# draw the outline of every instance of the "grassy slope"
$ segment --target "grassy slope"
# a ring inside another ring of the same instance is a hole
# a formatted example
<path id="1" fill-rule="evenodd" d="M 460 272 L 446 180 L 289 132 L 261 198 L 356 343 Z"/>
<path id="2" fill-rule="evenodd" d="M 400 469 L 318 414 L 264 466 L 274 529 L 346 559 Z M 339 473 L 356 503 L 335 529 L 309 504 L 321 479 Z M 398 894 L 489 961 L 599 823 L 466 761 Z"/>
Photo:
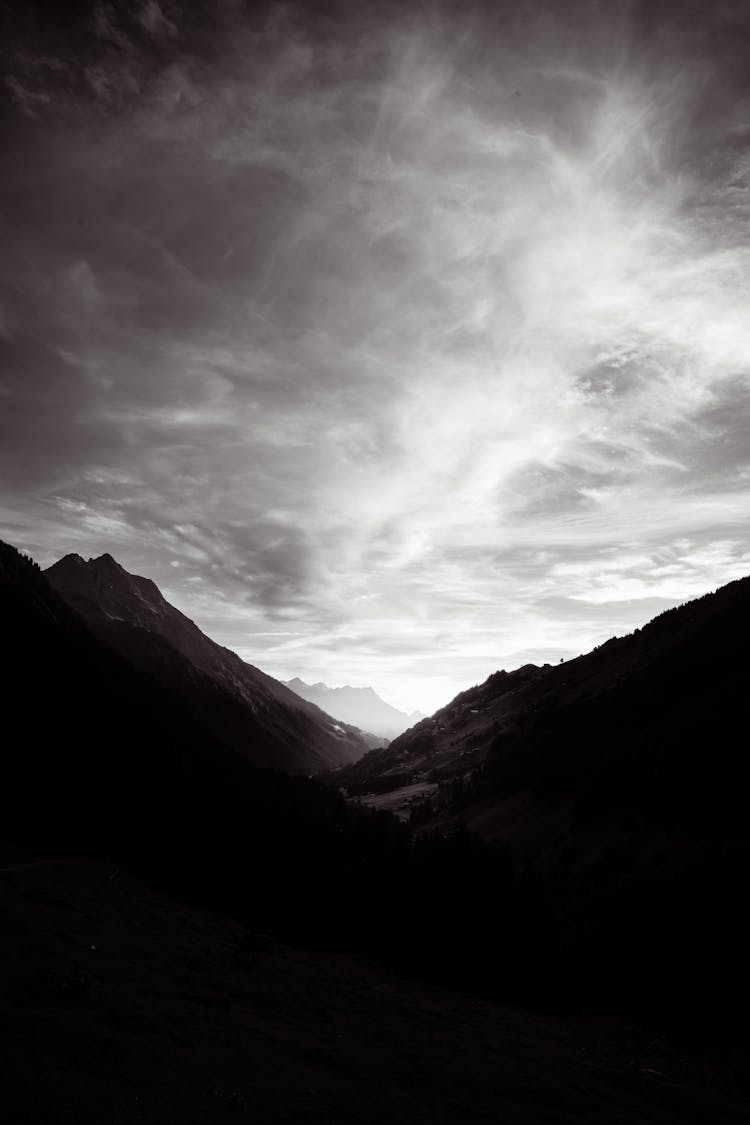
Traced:
<path id="1" fill-rule="evenodd" d="M 302 951 L 250 935 L 237 923 L 174 900 L 108 864 L 0 844 L 0 1099 L 6 1120 L 16 1125 L 98 1125 L 104 1123 L 286 1123 L 307 1122 L 379 1124 L 384 1120 L 464 1125 L 510 1120 L 516 1125 L 592 1121 L 624 1125 L 733 1125 L 748 1119 L 744 1043 L 720 1040 L 670 1043 L 655 1032 L 616 1021 L 596 1022 L 530 1014 L 397 977 L 357 958 Z"/>

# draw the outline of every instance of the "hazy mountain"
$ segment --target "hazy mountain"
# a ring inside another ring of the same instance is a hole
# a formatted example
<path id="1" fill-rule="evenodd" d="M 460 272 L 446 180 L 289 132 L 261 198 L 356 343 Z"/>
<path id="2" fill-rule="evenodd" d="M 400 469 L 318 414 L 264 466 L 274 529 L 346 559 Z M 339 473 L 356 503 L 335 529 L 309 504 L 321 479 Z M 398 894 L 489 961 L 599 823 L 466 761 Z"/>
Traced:
<path id="1" fill-rule="evenodd" d="M 285 682 L 287 687 L 301 697 L 316 704 L 339 719 L 387 739 L 392 739 L 425 717 L 422 712 L 416 711 L 407 714 L 388 704 L 370 687 L 363 688 L 348 686 L 332 688 L 321 682 L 310 685 L 296 677 Z"/>
<path id="2" fill-rule="evenodd" d="M 306 773 L 333 768 L 360 757 L 369 747 L 360 732 L 330 717 L 269 676 L 203 634 L 194 623 L 164 599 L 156 585 L 147 578 L 130 574 L 108 554 L 87 561 L 71 553 L 45 571 L 52 586 L 87 622 L 96 633 L 135 664 L 159 679 L 202 726 L 257 764 Z"/>

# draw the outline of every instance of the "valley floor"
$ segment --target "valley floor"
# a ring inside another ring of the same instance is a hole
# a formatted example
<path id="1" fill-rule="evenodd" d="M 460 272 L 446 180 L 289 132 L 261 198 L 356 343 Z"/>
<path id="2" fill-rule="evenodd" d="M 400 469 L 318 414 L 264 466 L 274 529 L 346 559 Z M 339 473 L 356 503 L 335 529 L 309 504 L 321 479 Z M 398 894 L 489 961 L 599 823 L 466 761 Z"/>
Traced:
<path id="1" fill-rule="evenodd" d="M 423 1123 L 605 1123 L 609 1125 L 685 1125 L 690 1122 L 719 1125 L 750 1120 L 744 1042 L 679 1043 L 624 1023 L 552 1017 L 499 1006 L 430 985 L 403 980 L 362 959 L 299 951 L 247 933 L 238 924 L 176 902 L 104 862 L 56 858 L 8 845 L 0 848 L 0 1114 L 9 1125 L 93 1125 L 223 1123 Z"/>

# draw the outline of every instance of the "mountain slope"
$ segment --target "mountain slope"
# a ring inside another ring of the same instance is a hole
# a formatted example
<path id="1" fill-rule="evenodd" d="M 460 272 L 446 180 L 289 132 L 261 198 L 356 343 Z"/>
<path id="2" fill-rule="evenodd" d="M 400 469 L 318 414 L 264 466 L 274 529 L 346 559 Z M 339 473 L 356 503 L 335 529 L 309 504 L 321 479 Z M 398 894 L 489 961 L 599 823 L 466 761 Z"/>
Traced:
<path id="1" fill-rule="evenodd" d="M 501 724 L 526 707 L 526 696 L 533 695 L 547 670 L 528 665 L 510 673 L 502 671 L 493 674 L 484 683 L 461 693 L 431 717 L 423 719 L 384 748 L 373 750 L 358 762 L 338 772 L 335 779 L 353 794 L 384 793 L 420 783 L 433 791 L 443 782 L 472 774 L 485 760 L 491 741 L 501 728 Z"/>
<path id="2" fill-rule="evenodd" d="M 462 820 L 486 835 L 498 835 L 523 847 L 524 827 L 512 802 L 523 796 L 533 817 L 539 819 L 542 806 L 549 812 L 547 835 L 557 836 L 561 817 L 566 828 L 609 815 L 630 805 L 652 820 L 687 830 L 711 817 L 722 824 L 739 819 L 748 763 L 734 732 L 750 718 L 744 686 L 748 664 L 746 638 L 750 620 L 750 579 L 744 579 L 660 616 L 628 637 L 613 638 L 589 654 L 553 667 L 527 665 L 512 672 L 498 671 L 390 744 L 336 775 L 353 792 L 382 792 L 421 780 L 434 786 L 430 804 L 448 815 L 460 808 Z M 541 837 L 528 840 L 532 851 L 550 843 Z"/>
<path id="3" fill-rule="evenodd" d="M 210 737 L 154 678 L 141 671 L 93 634 L 79 615 L 53 590 L 37 566 L 7 545 L 0 543 L 0 681 L 3 691 L 2 785 L 0 789 L 0 821 L 3 837 L 77 848 L 93 856 L 111 856 L 196 895 L 238 902 L 249 884 L 260 915 L 291 899 L 313 893 L 318 879 L 325 878 L 331 842 L 340 840 L 341 803 L 306 779 L 256 769 L 219 739 Z"/>
<path id="4" fill-rule="evenodd" d="M 341 720 L 388 739 L 394 738 L 426 716 L 420 712 L 404 713 L 386 702 L 370 687 L 361 688 L 349 686 L 331 688 L 322 682 L 310 685 L 296 677 L 285 683 L 287 687 L 301 697 L 315 704 Z"/>
<path id="5" fill-rule="evenodd" d="M 87 622 L 99 636 L 139 667 L 156 677 L 205 729 L 259 765 L 306 773 L 326 770 L 354 760 L 364 753 L 368 745 L 357 730 L 342 725 L 227 649 L 211 640 L 189 619 L 165 600 L 152 580 L 130 574 L 108 554 L 87 561 L 71 553 L 45 571 L 52 586 Z"/>
<path id="6" fill-rule="evenodd" d="M 484 837 L 510 845 L 515 860 L 537 879 L 562 977 L 594 1003 L 602 990 L 615 991 L 623 1005 L 653 1003 L 672 1013 L 735 1005 L 737 997 L 750 995 L 750 966 L 746 953 L 750 930 L 750 756 L 747 751 L 750 578 L 663 614 L 630 636 L 612 639 L 591 653 L 557 666 L 496 673 L 394 742 L 335 775 L 337 782 L 376 807 L 401 810 L 418 828 L 448 832 L 459 824 Z"/>

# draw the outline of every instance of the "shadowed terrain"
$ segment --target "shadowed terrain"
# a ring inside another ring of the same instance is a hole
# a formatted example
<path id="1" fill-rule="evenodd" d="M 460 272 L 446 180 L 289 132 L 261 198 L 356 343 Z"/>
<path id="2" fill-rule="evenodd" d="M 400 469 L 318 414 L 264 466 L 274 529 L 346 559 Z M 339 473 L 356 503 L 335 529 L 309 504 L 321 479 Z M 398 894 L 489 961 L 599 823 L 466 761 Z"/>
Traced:
<path id="1" fill-rule="evenodd" d="M 6 1120 L 22 1125 L 98 1125 L 102 1122 L 260 1122 L 264 1123 L 381 1121 L 553 1123 L 606 1122 L 616 1125 L 728 1125 L 746 1121 L 747 1078 L 742 1045 L 714 1038 L 712 1046 L 686 1036 L 670 1043 L 657 1031 L 618 1021 L 593 1021 L 527 1013 L 391 975 L 364 959 L 310 952 L 284 945 L 211 913 L 178 903 L 107 863 L 63 857 L 0 845 L 0 1040 L 3 1056 L 0 1097 Z"/>

